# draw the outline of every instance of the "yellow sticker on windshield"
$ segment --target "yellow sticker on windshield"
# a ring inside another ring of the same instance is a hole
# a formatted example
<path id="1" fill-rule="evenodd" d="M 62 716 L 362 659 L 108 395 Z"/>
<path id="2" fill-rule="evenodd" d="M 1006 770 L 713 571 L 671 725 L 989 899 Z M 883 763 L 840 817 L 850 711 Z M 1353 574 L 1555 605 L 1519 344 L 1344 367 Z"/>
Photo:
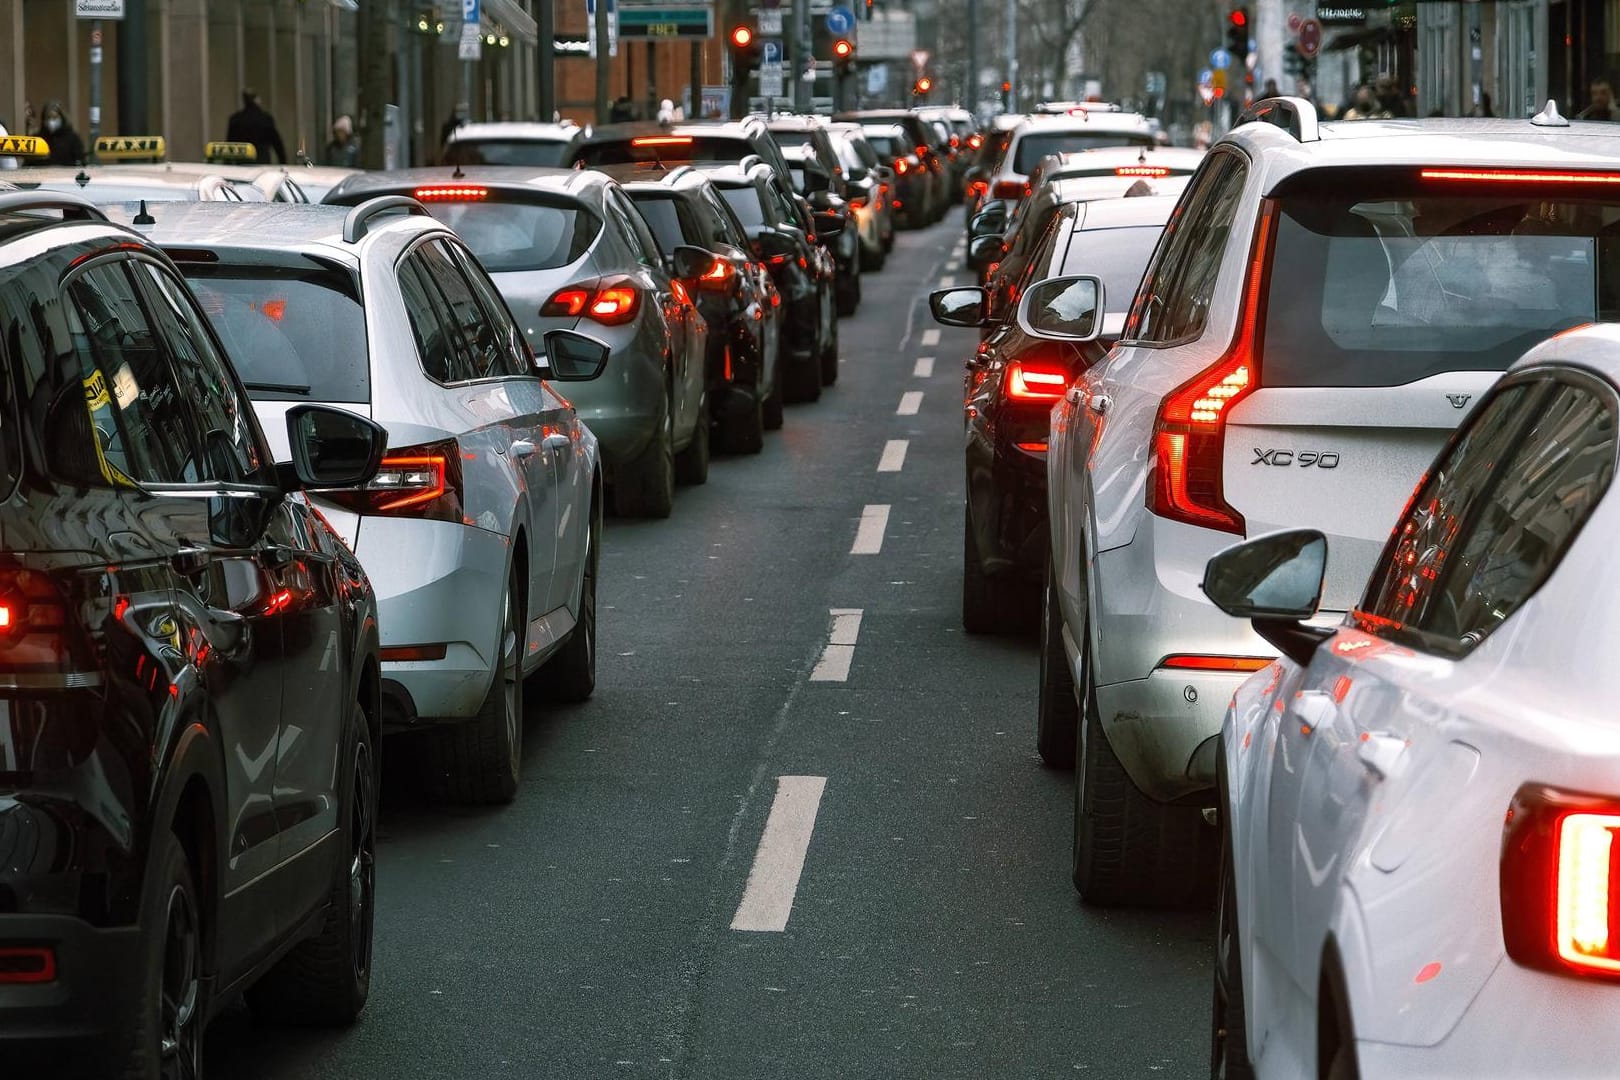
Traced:
<path id="1" fill-rule="evenodd" d="M 105 378 L 99 368 L 88 377 L 82 380 L 85 388 L 87 407 L 92 413 L 110 404 L 110 397 Z"/>

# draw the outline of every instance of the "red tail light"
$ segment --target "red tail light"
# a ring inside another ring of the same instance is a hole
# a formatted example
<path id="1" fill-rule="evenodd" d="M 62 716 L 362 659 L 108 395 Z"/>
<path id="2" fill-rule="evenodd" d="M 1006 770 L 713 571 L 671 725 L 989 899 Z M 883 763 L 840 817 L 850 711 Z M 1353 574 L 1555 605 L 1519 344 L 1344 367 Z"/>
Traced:
<path id="1" fill-rule="evenodd" d="M 977 180 L 970 183 L 968 189 L 969 196 L 975 198 L 981 198 L 989 191 L 989 185 L 987 181 Z"/>
<path id="2" fill-rule="evenodd" d="M 559 290 L 540 309 L 541 317 L 584 317 L 606 325 L 619 325 L 631 321 L 639 309 L 640 295 L 638 290 L 624 278 L 605 281 L 576 283 Z"/>
<path id="3" fill-rule="evenodd" d="M 997 199 L 1021 199 L 1031 194 L 1030 189 L 1024 181 L 1001 180 L 997 182 L 992 190 L 992 196 Z"/>
<path id="4" fill-rule="evenodd" d="M 30 570 L 0 571 L 0 671 L 62 672 L 75 668 L 70 648 L 68 607 L 59 586 L 45 573 Z"/>
<path id="5" fill-rule="evenodd" d="M 540 310 L 540 315 L 544 317 L 576 317 L 582 314 L 592 298 L 592 292 L 588 289 L 571 286 L 562 289 L 555 293 Z"/>
<path id="6" fill-rule="evenodd" d="M 454 439 L 430 444 L 392 449 L 386 453 L 376 476 L 361 488 L 325 490 L 320 495 L 359 514 L 375 516 L 389 516 L 462 522 L 462 459 L 458 443 Z"/>
<path id="7" fill-rule="evenodd" d="M 56 960 L 53 948 L 41 946 L 22 946 L 18 947 L 0 947 L 0 985 L 37 984 L 53 982 L 57 976 Z"/>
<path id="8" fill-rule="evenodd" d="M 488 198 L 489 193 L 487 187 L 472 185 L 434 185 L 415 188 L 413 195 L 418 202 L 443 202 L 480 201 Z"/>
<path id="9" fill-rule="evenodd" d="M 1242 311 L 1233 344 L 1216 363 L 1166 396 L 1159 408 L 1154 431 L 1154 475 L 1148 487 L 1148 507 L 1156 516 L 1241 535 L 1246 527 L 1242 516 L 1224 501 L 1222 475 L 1225 428 L 1233 404 L 1259 387 L 1259 305 L 1277 205 L 1268 202 L 1262 209 L 1254 243 Z"/>
<path id="10" fill-rule="evenodd" d="M 1506 951 L 1518 963 L 1539 969 L 1599 978 L 1620 980 L 1620 799 L 1572 793 L 1538 785 L 1528 785 L 1517 792 L 1507 814 L 1500 869 L 1501 913 Z"/>
<path id="11" fill-rule="evenodd" d="M 607 325 L 616 325 L 631 321 L 639 305 L 639 293 L 632 285 L 620 284 L 603 288 L 598 291 L 586 310 L 587 317 Z"/>
<path id="12" fill-rule="evenodd" d="M 1194 670 L 1224 672 L 1251 672 L 1261 670 L 1273 662 L 1270 658 L 1219 655 L 1176 654 L 1167 657 L 1160 663 L 1159 668 L 1178 670 Z"/>
<path id="13" fill-rule="evenodd" d="M 1068 370 L 1060 365 L 1019 360 L 1014 360 L 1008 367 L 1006 378 L 1003 384 L 1005 396 L 1011 401 L 1050 403 L 1061 400 L 1071 379 Z"/>
<path id="14" fill-rule="evenodd" d="M 919 159 L 925 158 L 929 152 L 929 147 L 925 144 L 918 144 L 916 148 L 916 154 Z"/>
<path id="15" fill-rule="evenodd" d="M 956 135 L 952 135 L 949 140 L 949 144 L 952 149 L 957 149 L 960 145 L 960 138 Z"/>
<path id="16" fill-rule="evenodd" d="M 969 149 L 977 150 L 981 148 L 983 144 L 983 136 L 978 134 L 969 135 L 968 142 Z"/>
<path id="17" fill-rule="evenodd" d="M 848 200 L 851 208 L 856 210 L 863 209 L 867 206 L 868 200 L 864 197 L 853 197 Z"/>
<path id="18" fill-rule="evenodd" d="M 695 280 L 696 287 L 703 290 L 720 292 L 729 291 L 736 276 L 736 272 L 730 261 L 722 257 L 717 256 L 709 268 Z"/>
<path id="19" fill-rule="evenodd" d="M 911 166 L 909 161 L 905 158 L 896 158 L 894 167 L 897 174 L 903 175 L 907 173 Z"/>

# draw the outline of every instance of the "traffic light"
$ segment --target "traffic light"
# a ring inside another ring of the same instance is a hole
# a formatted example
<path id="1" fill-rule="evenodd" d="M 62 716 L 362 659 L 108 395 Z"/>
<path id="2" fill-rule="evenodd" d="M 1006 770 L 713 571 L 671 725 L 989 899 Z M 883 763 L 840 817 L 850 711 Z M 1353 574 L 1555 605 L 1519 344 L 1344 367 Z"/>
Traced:
<path id="1" fill-rule="evenodd" d="M 1249 13 L 1247 7 L 1237 7 L 1230 11 L 1227 18 L 1226 37 L 1226 49 L 1238 63 L 1249 53 Z"/>
<path id="2" fill-rule="evenodd" d="M 914 84 L 913 91 L 914 96 L 919 97 L 925 97 L 930 91 L 932 87 L 932 79 L 925 75 L 919 77 Z"/>
<path id="3" fill-rule="evenodd" d="M 835 74 L 842 76 L 847 75 L 854 71 L 856 52 L 853 42 L 846 38 L 838 38 L 833 41 L 831 48 Z"/>
<path id="4" fill-rule="evenodd" d="M 737 25 L 732 28 L 728 36 L 728 41 L 732 67 L 732 82 L 735 87 L 746 88 L 749 78 L 757 69 L 761 60 L 762 49 L 754 30 L 746 25 Z"/>

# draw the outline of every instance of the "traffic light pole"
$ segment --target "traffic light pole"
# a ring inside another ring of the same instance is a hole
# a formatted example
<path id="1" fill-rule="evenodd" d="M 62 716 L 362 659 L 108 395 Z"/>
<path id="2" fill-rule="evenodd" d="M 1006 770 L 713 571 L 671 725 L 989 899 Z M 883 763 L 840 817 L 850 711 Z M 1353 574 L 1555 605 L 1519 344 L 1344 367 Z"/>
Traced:
<path id="1" fill-rule="evenodd" d="M 967 77 L 963 104 L 974 116 L 975 125 L 979 119 L 979 68 L 978 59 L 979 9 L 978 0 L 967 0 L 966 9 L 967 39 Z"/>
<path id="2" fill-rule="evenodd" d="M 790 70 L 792 81 L 792 97 L 795 111 L 802 114 L 810 113 L 813 84 L 802 77 L 814 61 L 811 41 L 809 0 L 792 0 L 792 27 L 791 40 L 793 44 L 791 51 L 793 61 Z"/>

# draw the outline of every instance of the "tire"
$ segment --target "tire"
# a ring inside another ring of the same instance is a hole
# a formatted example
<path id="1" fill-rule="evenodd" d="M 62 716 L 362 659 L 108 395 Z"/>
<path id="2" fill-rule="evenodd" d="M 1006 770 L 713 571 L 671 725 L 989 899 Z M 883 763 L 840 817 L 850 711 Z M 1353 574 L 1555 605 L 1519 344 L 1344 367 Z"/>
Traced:
<path id="1" fill-rule="evenodd" d="M 1219 842 L 1197 806 L 1160 804 L 1139 792 L 1108 743 L 1099 718 L 1089 656 L 1083 656 L 1082 668 L 1085 684 L 1078 722 L 1072 880 L 1084 902 L 1099 906 L 1208 907 L 1213 893 Z"/>
<path id="2" fill-rule="evenodd" d="M 587 547 L 581 591 L 580 609 L 574 629 L 560 651 L 553 655 L 536 674 L 537 689 L 550 700 L 567 703 L 577 703 L 587 701 L 594 692 L 596 648 L 596 588 L 601 528 L 601 518 L 599 509 L 593 513 L 587 536 Z"/>
<path id="3" fill-rule="evenodd" d="M 781 430 L 785 421 L 782 392 L 779 386 L 773 388 L 769 395 L 765 397 L 761 408 L 763 425 L 765 430 L 772 431 Z"/>
<path id="4" fill-rule="evenodd" d="M 861 297 L 858 270 L 837 282 L 836 291 L 836 313 L 840 318 L 855 316 L 859 306 Z"/>
<path id="5" fill-rule="evenodd" d="M 325 923 L 317 935 L 300 943 L 244 995 L 256 1017 L 280 1022 L 309 1025 L 345 1025 L 353 1023 L 365 1006 L 369 992 L 375 912 L 375 828 L 379 783 L 378 762 L 366 715 L 357 703 L 352 710 L 344 759 L 349 775 L 345 796 L 343 833 L 344 855 L 336 868 Z"/>
<path id="6" fill-rule="evenodd" d="M 660 423 L 661 430 L 637 459 L 620 467 L 614 483 L 614 507 L 619 516 L 642 518 L 668 518 L 673 510 L 676 480 L 675 455 L 673 445 L 672 417 L 666 401 L 664 417 Z"/>
<path id="7" fill-rule="evenodd" d="M 1044 764 L 1052 768 L 1067 771 L 1075 767 L 1078 711 L 1073 674 L 1062 640 L 1063 619 L 1054 588 L 1052 571 L 1049 566 L 1042 596 L 1041 644 L 1037 726 L 1037 750 Z"/>
<path id="8" fill-rule="evenodd" d="M 1229 829 L 1221 831 L 1216 946 L 1213 967 L 1213 1000 L 1211 1018 L 1211 1047 L 1210 1080 L 1254 1080 L 1255 1073 L 1247 1051 L 1246 1006 L 1240 953 L 1234 871 L 1232 865 Z M 1220 808 L 1222 819 L 1227 815 L 1223 784 Z"/>
<path id="9" fill-rule="evenodd" d="M 990 577 L 984 573 L 972 532 L 970 514 L 964 509 L 962 604 L 962 625 L 969 633 L 986 635 L 1024 633 L 1034 628 L 1034 594 L 1024 582 L 1011 578 Z"/>
<path id="10" fill-rule="evenodd" d="M 861 268 L 863 272 L 879 272 L 885 267 L 888 249 L 881 241 L 875 250 L 870 250 L 862 247 Z"/>
<path id="11" fill-rule="evenodd" d="M 719 446 L 722 452 L 732 454 L 757 454 L 763 450 L 766 425 L 765 404 L 756 388 L 745 391 L 735 387 L 731 393 L 730 404 L 716 430 Z"/>
<path id="12" fill-rule="evenodd" d="M 836 329 L 819 356 L 819 377 L 823 387 L 836 385 L 839 374 L 839 337 Z"/>
<path id="13" fill-rule="evenodd" d="M 688 486 L 701 485 L 707 482 L 710 457 L 710 411 L 706 395 L 700 407 L 692 438 L 687 447 L 675 456 L 674 465 L 676 483 Z"/>
<path id="14" fill-rule="evenodd" d="M 803 363 L 791 360 L 784 371 L 779 372 L 783 382 L 782 400 L 795 403 L 807 403 L 819 400 L 822 389 L 822 366 L 820 354 L 816 354 Z"/>
<path id="15" fill-rule="evenodd" d="M 207 984 L 203 976 L 201 906 L 186 852 L 173 832 L 165 828 L 153 835 L 153 860 L 142 903 L 145 976 L 132 1018 L 128 1054 L 120 1064 L 123 1080 L 161 1080 L 198 1077 L 201 1073 Z"/>
<path id="16" fill-rule="evenodd" d="M 489 805 L 509 803 L 515 798 L 520 777 L 524 681 L 520 673 L 524 621 L 519 580 L 513 571 L 502 602 L 502 628 L 497 646 L 499 650 L 488 694 L 477 716 L 436 732 L 440 743 L 431 776 L 433 795 L 462 804 Z"/>

